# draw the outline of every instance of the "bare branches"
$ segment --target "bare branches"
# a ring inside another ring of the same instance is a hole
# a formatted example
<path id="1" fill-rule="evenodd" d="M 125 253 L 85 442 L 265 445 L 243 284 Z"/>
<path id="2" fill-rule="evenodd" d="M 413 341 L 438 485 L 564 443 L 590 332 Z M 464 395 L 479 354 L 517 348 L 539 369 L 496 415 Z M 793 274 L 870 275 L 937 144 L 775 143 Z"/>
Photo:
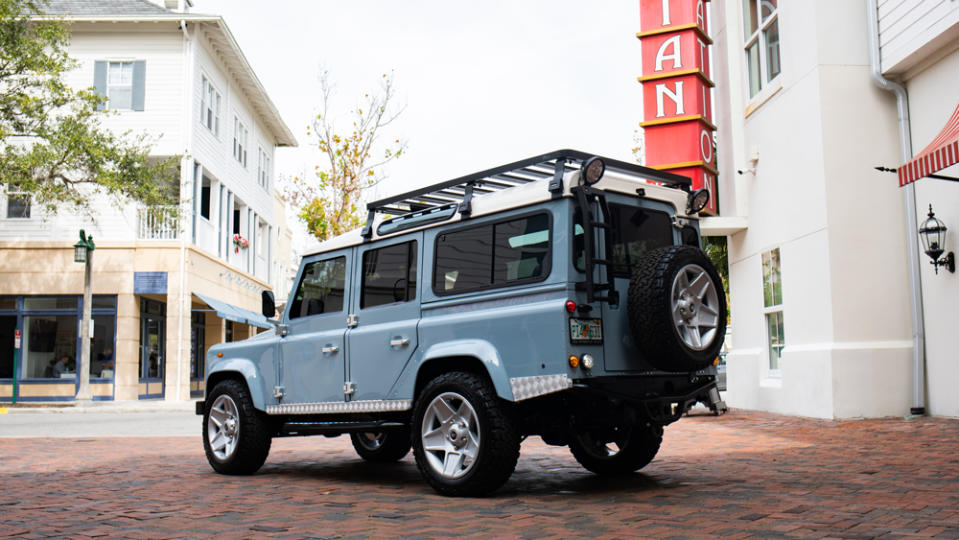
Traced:
<path id="1" fill-rule="evenodd" d="M 402 113 L 403 109 L 394 110 L 391 106 L 396 97 L 392 73 L 382 75 L 380 92 L 363 96 L 362 104 L 349 112 L 350 130 L 339 131 L 331 114 L 334 91 L 328 72 L 324 71 L 320 77 L 320 101 L 317 114 L 308 128 L 308 134 L 314 139 L 316 148 L 322 153 L 324 162 L 314 168 L 314 179 L 294 178 L 293 185 L 285 191 L 285 197 L 299 208 L 299 216 L 305 221 L 310 232 L 322 241 L 353 229 L 362 224 L 360 204 L 366 190 L 385 178 L 381 168 L 389 162 L 400 157 L 407 145 L 398 138 L 385 145 L 380 140 L 382 129 L 389 125 Z"/>

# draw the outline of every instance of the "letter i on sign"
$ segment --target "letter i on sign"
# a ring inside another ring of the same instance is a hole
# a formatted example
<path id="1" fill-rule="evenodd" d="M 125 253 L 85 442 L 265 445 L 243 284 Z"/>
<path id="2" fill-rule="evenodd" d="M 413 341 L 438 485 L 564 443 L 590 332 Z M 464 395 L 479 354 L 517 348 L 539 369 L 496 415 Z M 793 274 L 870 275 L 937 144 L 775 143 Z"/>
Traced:
<path id="1" fill-rule="evenodd" d="M 671 24 L 670 19 L 669 0 L 662 0 L 662 26 L 668 26 Z"/>

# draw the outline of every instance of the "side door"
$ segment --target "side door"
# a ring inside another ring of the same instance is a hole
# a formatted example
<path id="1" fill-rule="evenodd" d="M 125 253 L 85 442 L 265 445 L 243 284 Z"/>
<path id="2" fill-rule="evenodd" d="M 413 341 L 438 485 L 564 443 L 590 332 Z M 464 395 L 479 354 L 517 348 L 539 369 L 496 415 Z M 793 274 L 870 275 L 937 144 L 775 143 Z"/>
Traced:
<path id="1" fill-rule="evenodd" d="M 349 399 L 360 401 L 385 399 L 417 346 L 417 328 L 420 316 L 420 282 L 423 233 L 417 233 L 386 243 L 360 246 L 356 251 L 357 261 L 354 267 L 354 283 L 360 287 L 353 296 L 351 313 L 357 316 L 357 325 L 348 331 L 348 380 L 353 383 L 354 393 Z"/>
<path id="2" fill-rule="evenodd" d="M 280 338 L 279 352 L 280 380 L 285 392 L 280 404 L 344 402 L 347 314 L 351 290 L 349 279 L 353 263 L 351 249 L 322 255 L 304 264 L 294 292 L 286 309 L 287 335 Z"/>

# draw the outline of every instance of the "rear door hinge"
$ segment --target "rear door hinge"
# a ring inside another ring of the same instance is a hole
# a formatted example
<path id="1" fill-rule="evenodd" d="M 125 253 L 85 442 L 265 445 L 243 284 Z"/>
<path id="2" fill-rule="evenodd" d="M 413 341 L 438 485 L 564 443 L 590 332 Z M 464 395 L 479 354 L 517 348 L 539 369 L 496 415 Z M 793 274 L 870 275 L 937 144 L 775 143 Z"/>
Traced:
<path id="1" fill-rule="evenodd" d="M 354 382 L 350 381 L 349 381 L 344 384 L 343 390 L 345 395 L 350 396 L 354 394 L 355 392 L 356 386 Z"/>
<path id="2" fill-rule="evenodd" d="M 284 398 L 285 392 L 285 388 L 282 386 L 275 386 L 273 390 L 273 394 L 275 398 L 280 399 Z"/>
<path id="3" fill-rule="evenodd" d="M 347 325 L 349 328 L 353 328 L 357 326 L 358 326 L 358 316 L 355 314 L 349 314 L 347 320 Z"/>

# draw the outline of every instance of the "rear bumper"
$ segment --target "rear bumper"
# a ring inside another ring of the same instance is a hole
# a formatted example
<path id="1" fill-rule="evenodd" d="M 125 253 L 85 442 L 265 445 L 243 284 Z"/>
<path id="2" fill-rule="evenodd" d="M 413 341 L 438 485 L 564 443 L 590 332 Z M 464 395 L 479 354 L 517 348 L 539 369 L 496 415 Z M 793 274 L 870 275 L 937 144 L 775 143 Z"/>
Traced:
<path id="1" fill-rule="evenodd" d="M 649 418 L 664 425 L 678 420 L 686 410 L 702 398 L 709 395 L 716 387 L 715 375 L 710 374 L 692 373 L 684 374 L 629 376 L 601 377 L 574 381 L 573 389 L 601 395 L 608 399 L 617 399 L 629 403 L 644 413 Z"/>

